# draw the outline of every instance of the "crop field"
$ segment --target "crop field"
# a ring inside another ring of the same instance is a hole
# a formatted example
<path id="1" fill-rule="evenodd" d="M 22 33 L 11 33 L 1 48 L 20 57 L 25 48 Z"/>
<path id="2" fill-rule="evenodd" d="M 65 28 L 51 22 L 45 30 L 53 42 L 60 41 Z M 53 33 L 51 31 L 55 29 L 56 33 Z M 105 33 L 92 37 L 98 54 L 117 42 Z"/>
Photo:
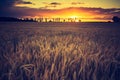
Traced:
<path id="1" fill-rule="evenodd" d="M 2 22 L 1 24 L 0 22 L 0 80 L 120 80 L 120 24 L 118 23 L 33 23 L 35 22 L 27 23 L 14 23 L 16 22 L 6 23 Z"/>

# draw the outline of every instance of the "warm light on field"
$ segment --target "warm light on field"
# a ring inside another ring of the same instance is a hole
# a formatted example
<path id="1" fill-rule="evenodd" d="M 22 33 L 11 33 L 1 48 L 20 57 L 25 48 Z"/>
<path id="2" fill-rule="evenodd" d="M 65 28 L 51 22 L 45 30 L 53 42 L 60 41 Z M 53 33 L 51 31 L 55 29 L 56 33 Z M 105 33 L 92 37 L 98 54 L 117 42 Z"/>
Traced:
<path id="1" fill-rule="evenodd" d="M 1 23 L 0 24 L 0 29 L 1 27 L 0 34 L 0 80 L 120 80 L 118 75 L 115 74 L 120 72 L 118 72 L 119 68 L 120 61 L 118 60 L 120 55 L 120 44 L 119 46 L 120 38 L 120 34 L 119 23 L 118 25 L 114 23 L 81 23 L 76 24 L 72 23 L 37 23 L 27 22 L 20 23 L 22 22 L 14 23 L 6 22 L 5 24 Z M 73 18 L 69 18 L 69 22 L 73 22 L 78 19 L 72 19 L 77 17 L 75 16 L 71 17 Z"/>

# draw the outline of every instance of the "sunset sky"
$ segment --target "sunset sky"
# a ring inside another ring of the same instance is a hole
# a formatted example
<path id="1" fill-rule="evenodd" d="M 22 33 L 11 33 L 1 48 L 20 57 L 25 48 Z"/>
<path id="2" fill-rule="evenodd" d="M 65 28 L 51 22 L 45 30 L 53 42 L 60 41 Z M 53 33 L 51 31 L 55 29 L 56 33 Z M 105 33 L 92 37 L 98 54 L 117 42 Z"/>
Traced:
<path id="1" fill-rule="evenodd" d="M 117 16 L 120 17 L 120 0 L 56 0 L 58 1 L 54 0 L 0 0 L 0 17 L 18 17 L 22 18 L 23 17 L 41 17 L 56 18 L 58 17 L 63 18 L 70 18 L 72 17 L 81 18 L 82 21 L 110 21 L 113 16 Z"/>

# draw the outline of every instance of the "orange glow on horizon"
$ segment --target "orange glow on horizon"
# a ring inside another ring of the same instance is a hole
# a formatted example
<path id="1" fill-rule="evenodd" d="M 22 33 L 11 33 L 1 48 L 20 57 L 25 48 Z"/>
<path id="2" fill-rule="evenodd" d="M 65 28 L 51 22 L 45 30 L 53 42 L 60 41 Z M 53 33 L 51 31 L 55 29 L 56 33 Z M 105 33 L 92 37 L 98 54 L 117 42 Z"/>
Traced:
<path id="1" fill-rule="evenodd" d="M 83 21 L 110 21 L 112 17 L 112 16 L 117 15 L 115 16 L 119 16 L 119 10 L 120 6 L 119 3 L 120 1 L 118 0 L 115 1 L 111 0 L 107 0 L 103 1 L 99 0 L 96 1 L 92 0 L 73 0 L 75 1 L 71 0 L 57 0 L 59 1 L 47 0 L 44 1 L 40 0 L 23 0 L 21 1 L 15 1 L 17 2 L 13 5 L 13 9 L 15 8 L 14 12 L 19 11 L 21 11 L 23 13 L 22 17 L 37 18 L 80 18 L 82 22 Z"/>
<path id="2" fill-rule="evenodd" d="M 59 17 L 60 18 L 87 18 L 89 16 L 90 17 L 92 15 L 84 11 L 80 11 L 75 9 L 69 9 L 71 10 L 66 9 L 65 10 L 55 11 L 57 12 L 53 11 L 55 12 L 43 13 L 44 16 L 43 17 L 57 18 Z M 41 14 L 41 13 L 40 12 L 40 14 Z M 37 13 L 37 15 L 38 15 L 38 14 Z"/>
<path id="3" fill-rule="evenodd" d="M 87 21 L 88 23 L 89 21 L 92 22 L 97 21 L 101 21 L 105 22 L 109 20 L 104 20 L 104 14 L 102 14 L 90 13 L 84 10 L 79 10 L 75 9 L 71 8 L 73 9 L 67 9 L 55 10 L 47 12 L 48 11 L 44 12 L 36 13 L 38 12 L 34 13 L 34 15 L 30 18 L 34 17 L 32 18 L 75 18 L 73 19 L 78 18 L 82 21 L 85 22 Z M 95 18 L 97 17 L 102 19 L 103 17 L 103 20 L 97 19 Z M 24 16 L 27 17 L 29 16 Z"/>

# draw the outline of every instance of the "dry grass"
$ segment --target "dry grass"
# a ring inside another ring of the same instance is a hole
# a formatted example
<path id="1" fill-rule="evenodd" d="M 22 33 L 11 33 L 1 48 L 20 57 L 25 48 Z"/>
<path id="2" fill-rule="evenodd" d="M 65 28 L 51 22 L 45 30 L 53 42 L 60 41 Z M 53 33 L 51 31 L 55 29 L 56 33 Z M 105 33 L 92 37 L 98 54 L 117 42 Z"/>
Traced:
<path id="1" fill-rule="evenodd" d="M 19 30 L 18 32 L 16 28 L 14 31 L 5 30 L 1 31 L 0 38 L 0 80 L 120 80 L 120 35 L 119 30 L 113 29 L 103 29 L 91 28 L 93 29 L 86 28 L 82 28 L 75 32 L 73 31 L 52 31 L 32 30 L 34 31 L 28 30 Z"/>

